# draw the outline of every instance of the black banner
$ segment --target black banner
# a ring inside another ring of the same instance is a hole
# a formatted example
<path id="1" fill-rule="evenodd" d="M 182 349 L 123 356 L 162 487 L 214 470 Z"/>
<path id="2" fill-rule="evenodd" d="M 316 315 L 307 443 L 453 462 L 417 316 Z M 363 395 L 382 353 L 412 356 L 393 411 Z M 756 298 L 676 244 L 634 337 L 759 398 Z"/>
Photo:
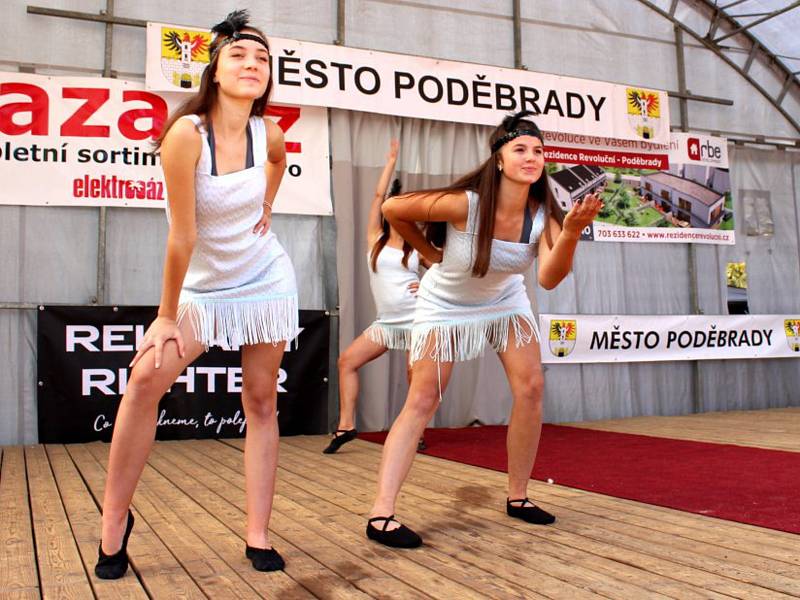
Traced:
<path id="1" fill-rule="evenodd" d="M 97 441 L 110 441 L 115 417 L 130 372 L 128 365 L 134 354 L 134 348 L 156 315 L 156 307 L 86 307 L 46 306 L 38 312 L 38 415 L 40 443 L 67 443 Z M 244 437 L 246 422 L 240 396 L 242 380 L 240 351 L 225 351 L 215 347 L 206 352 L 186 369 L 159 404 L 157 440 Z M 286 348 L 278 378 L 278 419 L 282 435 L 326 433 L 327 427 L 327 389 L 330 321 L 323 311 L 300 311 L 300 335 Z"/>

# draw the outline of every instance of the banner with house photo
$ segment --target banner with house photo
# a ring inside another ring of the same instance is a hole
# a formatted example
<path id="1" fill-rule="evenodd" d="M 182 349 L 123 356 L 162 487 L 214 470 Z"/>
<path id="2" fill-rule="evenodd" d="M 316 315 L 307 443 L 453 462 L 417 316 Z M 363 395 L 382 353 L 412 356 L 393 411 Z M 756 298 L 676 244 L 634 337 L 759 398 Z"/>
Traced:
<path id="1" fill-rule="evenodd" d="M 578 199 L 589 193 L 599 193 L 604 201 L 604 208 L 595 222 L 584 230 L 582 239 L 598 241 L 734 244 L 734 219 L 726 139 L 690 133 L 672 133 L 669 145 L 546 132 L 546 161 L 553 192 L 562 209 L 568 211 Z"/>

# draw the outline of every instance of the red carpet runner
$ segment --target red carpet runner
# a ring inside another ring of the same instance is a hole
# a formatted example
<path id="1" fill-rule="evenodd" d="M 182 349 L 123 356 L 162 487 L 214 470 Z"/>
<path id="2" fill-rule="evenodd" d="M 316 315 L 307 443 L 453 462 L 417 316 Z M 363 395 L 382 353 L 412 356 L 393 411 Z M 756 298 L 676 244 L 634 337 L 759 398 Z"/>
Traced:
<path id="1" fill-rule="evenodd" d="M 539 480 L 553 479 L 556 484 L 709 516 L 800 534 L 800 453 L 600 431 L 544 424 L 540 447 L 532 477 Z M 425 431 L 426 454 L 463 463 L 502 471 L 506 470 L 505 426 L 486 426 L 458 429 L 429 429 Z M 387 432 L 359 434 L 362 439 L 382 444 Z"/>

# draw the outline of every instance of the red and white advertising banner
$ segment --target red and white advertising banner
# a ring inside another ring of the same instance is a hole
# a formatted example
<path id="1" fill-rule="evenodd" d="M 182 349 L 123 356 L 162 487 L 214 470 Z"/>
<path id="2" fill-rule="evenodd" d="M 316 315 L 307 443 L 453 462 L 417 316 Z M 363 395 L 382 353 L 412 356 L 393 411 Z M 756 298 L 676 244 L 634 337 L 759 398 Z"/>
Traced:
<path id="1" fill-rule="evenodd" d="M 271 61 L 274 83 L 274 100 L 281 103 L 331 107 L 399 116 L 496 126 L 509 112 L 532 110 L 541 129 L 614 138 L 669 143 L 669 105 L 667 92 L 590 80 L 477 64 L 427 58 L 270 37 Z M 189 91 L 200 82 L 197 75 L 208 61 L 208 30 L 152 22 L 148 26 L 146 79 L 149 90 Z"/>
<path id="2" fill-rule="evenodd" d="M 566 315 L 541 314 L 540 318 L 542 363 L 551 364 L 633 362 L 771 358 L 800 358 L 800 315 L 710 315 L 688 316 L 654 315 L 646 316 Z"/>
<path id="3" fill-rule="evenodd" d="M 600 241 L 735 244 L 733 203 L 726 139 L 690 133 L 672 133 L 668 145 L 545 131 L 545 154 L 551 186 L 556 199 L 563 210 L 568 211 L 578 199 L 589 193 L 600 193 L 605 205 L 597 219 L 583 232 L 582 239 Z"/>
<path id="4" fill-rule="evenodd" d="M 79 206 L 107 206 L 165 208 L 166 194 L 159 158 L 152 153 L 152 141 L 159 133 L 170 111 L 185 99 L 185 95 L 148 92 L 141 83 L 102 78 L 54 77 L 0 71 L 0 200 L 0 204 Z M 332 215 L 327 110 L 323 108 L 274 105 L 267 113 L 285 132 L 288 165 L 274 207 L 276 213 Z"/>

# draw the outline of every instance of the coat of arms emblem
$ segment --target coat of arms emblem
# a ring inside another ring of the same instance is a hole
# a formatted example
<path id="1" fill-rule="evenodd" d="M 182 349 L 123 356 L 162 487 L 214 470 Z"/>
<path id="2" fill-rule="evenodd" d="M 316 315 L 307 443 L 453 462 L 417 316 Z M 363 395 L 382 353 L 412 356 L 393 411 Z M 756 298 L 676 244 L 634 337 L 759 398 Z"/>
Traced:
<path id="1" fill-rule="evenodd" d="M 191 89 L 199 86 L 202 73 L 209 62 L 209 47 L 211 39 L 211 33 L 206 31 L 184 30 L 171 27 L 161 27 L 161 66 L 164 77 L 175 86 L 184 89 Z"/>
<path id="2" fill-rule="evenodd" d="M 577 324 L 576 320 L 558 320 L 554 319 L 550 321 L 549 342 L 549 346 L 552 354 L 557 357 L 562 358 L 568 356 L 572 351 L 576 343 L 577 333 Z"/>
<path id="3" fill-rule="evenodd" d="M 628 121 L 639 137 L 646 140 L 654 138 L 661 127 L 661 117 L 660 94 L 655 91 L 637 88 L 626 88 Z"/>

